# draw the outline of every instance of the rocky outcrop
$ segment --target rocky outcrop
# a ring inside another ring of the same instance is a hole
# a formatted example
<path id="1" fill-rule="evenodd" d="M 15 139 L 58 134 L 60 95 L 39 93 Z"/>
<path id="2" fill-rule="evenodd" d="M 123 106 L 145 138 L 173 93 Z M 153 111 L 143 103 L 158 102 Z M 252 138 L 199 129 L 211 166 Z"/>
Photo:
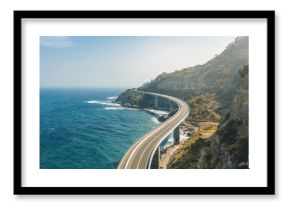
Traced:
<path id="1" fill-rule="evenodd" d="M 128 89 L 122 93 L 117 97 L 116 102 L 121 104 L 122 106 L 136 108 L 141 108 L 146 106 L 149 107 L 153 106 L 152 104 L 152 100 L 148 97 L 151 97 L 143 94 L 144 93 L 139 92 L 138 93 L 136 89 Z"/>
<path id="2" fill-rule="evenodd" d="M 164 98 L 160 97 L 158 99 L 158 108 L 155 108 L 154 97 L 154 96 L 142 93 L 143 92 L 138 92 L 137 89 L 127 89 L 127 90 L 120 94 L 115 101 L 125 107 L 137 108 L 142 109 L 153 109 L 164 110 L 169 111 L 170 105 L 170 101 Z M 177 106 L 173 105 L 174 108 Z"/>

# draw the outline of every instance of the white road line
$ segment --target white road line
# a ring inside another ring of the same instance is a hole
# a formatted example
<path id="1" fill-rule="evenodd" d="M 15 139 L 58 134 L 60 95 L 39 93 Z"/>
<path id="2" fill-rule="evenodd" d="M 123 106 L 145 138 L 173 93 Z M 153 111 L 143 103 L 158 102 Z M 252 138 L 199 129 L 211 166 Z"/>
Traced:
<path id="1" fill-rule="evenodd" d="M 129 157 L 125 165 L 125 169 L 127 168 L 130 161 L 136 151 L 143 142 L 144 141 L 151 137 L 152 135 L 153 134 L 165 126 L 164 125 L 164 123 L 166 123 L 166 120 L 165 122 L 161 124 L 162 125 L 164 126 L 159 126 L 156 128 L 150 131 L 153 133 L 148 132 L 150 133 L 146 134 L 144 134 L 146 135 L 142 137 L 132 152 Z M 167 123 L 168 125 L 168 122 Z"/>
<path id="2" fill-rule="evenodd" d="M 178 106 L 179 107 L 178 112 L 173 115 L 173 117 L 158 126 L 145 135 L 131 146 L 131 147 L 126 153 L 120 163 L 118 167 L 119 168 L 124 163 L 123 159 L 128 158 L 125 163 L 125 165 L 124 169 L 127 169 L 130 163 L 131 164 L 132 163 L 132 159 L 135 154 L 141 145 L 147 140 L 148 140 L 162 128 L 166 127 L 167 126 L 173 126 L 170 124 L 177 124 L 173 122 L 178 119 L 182 113 L 182 104 L 186 106 L 189 106 L 186 104 L 181 100 L 173 97 L 160 94 L 142 92 L 146 94 L 151 94 L 151 95 L 163 97 L 170 100 L 175 102 Z M 162 136 L 158 141 L 158 143 L 154 148 L 152 153 L 152 148 L 150 151 L 149 158 L 148 157 L 146 160 L 146 164 L 147 166 L 148 159 L 150 159 L 149 162 L 151 165 L 151 161 L 153 157 L 155 151 L 163 140 L 168 136 Z M 138 161 L 137 168 L 139 168 L 140 163 L 143 158 L 143 156 L 145 153 L 149 148 L 153 142 L 155 143 L 154 139 L 153 139 L 148 142 L 148 143 L 142 153 L 141 156 Z M 177 121 L 180 124 L 188 115 L 188 113 L 186 116 Z M 165 132 L 170 134 L 175 128 L 172 128 L 174 129 L 167 132 Z M 129 158 L 128 154 L 130 154 Z"/>
<path id="3" fill-rule="evenodd" d="M 142 159 L 144 154 L 145 154 L 145 152 L 148 148 L 149 146 L 150 148 L 151 144 L 155 141 L 153 140 L 149 141 L 149 142 L 145 148 L 142 154 L 141 155 L 141 156 L 138 161 L 137 168 L 139 168 L 139 165 Z M 173 119 L 169 122 L 167 123 L 169 124 L 171 123 L 174 122 L 175 119 Z M 167 136 L 165 134 L 164 140 Z M 155 150 L 153 150 L 153 152 L 151 151 L 152 154 Z M 158 131 L 156 130 L 154 134 Z M 147 161 L 146 159 L 146 165 L 147 163 L 148 159 Z M 170 134 L 172 131 L 169 131 Z"/>
<path id="4" fill-rule="evenodd" d="M 159 126 L 158 128 L 152 130 L 152 134 L 151 132 L 148 136 L 147 134 L 143 137 L 141 138 L 144 139 L 137 143 L 139 144 L 135 147 L 127 161 L 126 166 L 125 164 L 125 168 L 127 168 L 130 161 L 134 154 L 137 150 L 139 147 L 140 146 L 142 145 L 143 141 L 147 140 L 154 134 L 162 128 L 164 128 L 164 124 L 165 123 L 167 124 L 171 123 L 169 122 L 166 123 L 166 120 L 163 124 L 162 122 L 162 124 L 163 126 Z"/>
<path id="5" fill-rule="evenodd" d="M 139 168 L 139 165 L 142 159 L 144 154 L 145 154 L 145 152 L 148 148 L 154 141 L 155 140 L 153 140 L 149 141 L 149 142 L 143 151 L 141 155 L 141 156 L 138 161 L 137 168 Z M 161 127 L 164 128 L 164 127 L 169 125 L 170 124 L 175 121 L 175 118 L 178 118 L 181 112 L 181 110 L 178 110 L 180 111 L 176 113 L 173 118 L 170 119 L 166 125 L 162 124 L 165 125 Z M 152 153 L 152 150 L 151 153 L 149 156 L 154 155 L 153 151 L 154 152 L 155 151 L 154 148 Z M 163 141 L 167 136 L 166 135 L 161 138 Z M 156 132 L 160 130 L 160 129 L 156 130 L 155 131 L 155 132 L 150 135 L 157 133 Z M 168 133 L 171 133 L 175 128 L 172 130 L 168 131 Z M 148 160 L 147 158 L 146 163 L 147 165 Z M 180 109 L 180 105 L 178 103 L 178 105 Z M 160 143 L 159 143 L 157 147 L 158 147 Z M 150 137 L 146 138 L 149 139 L 149 138 Z"/>

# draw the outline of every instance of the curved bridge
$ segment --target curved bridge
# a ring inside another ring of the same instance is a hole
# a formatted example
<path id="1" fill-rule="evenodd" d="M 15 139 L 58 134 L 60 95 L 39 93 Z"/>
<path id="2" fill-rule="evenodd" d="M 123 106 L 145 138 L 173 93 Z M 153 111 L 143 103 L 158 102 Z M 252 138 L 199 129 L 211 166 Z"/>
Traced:
<path id="1" fill-rule="evenodd" d="M 144 169 L 159 168 L 160 149 L 159 147 L 161 143 L 172 131 L 178 140 L 175 144 L 179 143 L 179 127 L 180 123 L 184 121 L 187 117 L 190 111 L 189 107 L 187 103 L 181 100 L 174 97 L 160 94 L 147 92 L 143 92 L 143 93 L 155 96 L 155 103 L 158 102 L 158 97 L 166 98 L 171 102 L 175 102 L 178 107 L 178 111 L 174 115 L 158 126 L 146 134 L 135 143 L 131 147 L 123 157 L 119 164 L 118 169 Z"/>

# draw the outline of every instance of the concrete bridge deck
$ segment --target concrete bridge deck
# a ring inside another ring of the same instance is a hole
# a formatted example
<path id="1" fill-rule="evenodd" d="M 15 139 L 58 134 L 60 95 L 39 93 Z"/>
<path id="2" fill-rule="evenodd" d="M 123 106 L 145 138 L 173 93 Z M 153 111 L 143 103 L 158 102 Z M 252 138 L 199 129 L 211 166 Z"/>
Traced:
<path id="1" fill-rule="evenodd" d="M 174 97 L 155 93 L 143 92 L 146 94 L 153 95 L 153 96 L 165 98 L 176 103 L 178 107 L 178 111 L 174 115 L 158 126 L 146 134 L 142 137 L 135 143 L 131 147 L 123 157 L 119 164 L 118 169 L 150 169 L 153 158 L 156 150 L 158 150 L 161 143 L 165 138 L 177 128 L 179 129 L 179 124 L 184 121 L 187 117 L 190 111 L 189 107 L 187 103 L 181 100 Z"/>

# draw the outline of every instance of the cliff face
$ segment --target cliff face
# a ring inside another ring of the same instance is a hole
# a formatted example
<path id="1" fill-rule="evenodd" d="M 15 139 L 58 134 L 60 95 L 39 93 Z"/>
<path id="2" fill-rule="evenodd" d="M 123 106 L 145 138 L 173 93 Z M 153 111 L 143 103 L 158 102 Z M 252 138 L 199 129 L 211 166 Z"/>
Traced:
<path id="1" fill-rule="evenodd" d="M 229 111 L 217 129 L 217 130 L 213 136 L 204 140 L 201 138 L 199 132 L 195 133 L 188 143 L 186 142 L 184 146 L 178 150 L 176 152 L 172 157 L 168 165 L 168 168 L 236 168 L 234 169 L 248 168 L 248 115 L 248 66 L 243 66 L 239 73 L 240 73 L 240 79 L 236 88 L 236 91 Z"/>
<path id="2" fill-rule="evenodd" d="M 240 71 L 241 79 L 239 82 L 234 99 L 233 100 L 232 105 L 228 114 L 221 124 L 212 141 L 214 149 L 213 151 L 217 154 L 219 162 L 217 166 L 220 168 L 248 168 L 248 139 L 249 135 L 248 130 L 248 91 L 248 66 L 244 66 Z"/>
<path id="3" fill-rule="evenodd" d="M 238 70 L 244 65 L 248 65 L 248 37 L 237 37 L 234 42 L 228 45 L 222 53 L 206 63 L 205 64 L 187 68 L 170 73 L 165 73 L 161 74 L 152 81 L 143 85 L 138 89 L 142 90 L 173 95 L 185 99 L 205 93 L 207 91 L 211 91 L 217 94 L 222 99 L 227 101 L 233 97 L 233 90 L 236 86 L 239 78 Z"/>
<path id="4" fill-rule="evenodd" d="M 164 73 L 159 75 L 153 81 L 149 82 L 138 88 L 140 90 L 165 94 L 174 96 L 184 100 L 189 104 L 191 111 L 189 116 L 186 121 L 195 128 L 188 132 L 191 136 L 189 140 L 183 143 L 182 147 L 175 151 L 169 162 L 167 168 L 248 168 L 248 65 L 248 46 L 248 37 L 237 37 L 233 43 L 229 44 L 223 52 L 205 64 L 187 68 L 171 73 Z M 143 108 L 154 108 L 154 100 L 151 96 L 142 94 L 134 89 L 129 89 L 121 94 L 116 100 L 124 106 Z M 160 100 L 158 106 L 168 108 L 168 102 Z"/>
<path id="5" fill-rule="evenodd" d="M 138 88 L 138 90 L 160 93 L 169 95 L 184 99 L 189 99 L 195 96 L 201 95 L 207 92 L 211 92 L 216 94 L 217 98 L 219 98 L 223 106 L 221 106 L 221 112 L 226 113 L 231 101 L 232 101 L 237 84 L 240 77 L 238 72 L 241 67 L 248 64 L 248 37 L 237 37 L 234 42 L 229 44 L 222 53 L 216 56 L 211 60 L 204 64 L 178 70 L 172 73 L 163 73 L 158 76 L 152 81 L 145 84 Z M 123 93 L 118 97 L 117 101 L 126 106 L 139 107 L 146 106 L 152 107 L 150 97 L 142 95 L 134 89 L 129 89 Z M 160 104 L 165 106 L 166 102 L 161 102 Z"/>

